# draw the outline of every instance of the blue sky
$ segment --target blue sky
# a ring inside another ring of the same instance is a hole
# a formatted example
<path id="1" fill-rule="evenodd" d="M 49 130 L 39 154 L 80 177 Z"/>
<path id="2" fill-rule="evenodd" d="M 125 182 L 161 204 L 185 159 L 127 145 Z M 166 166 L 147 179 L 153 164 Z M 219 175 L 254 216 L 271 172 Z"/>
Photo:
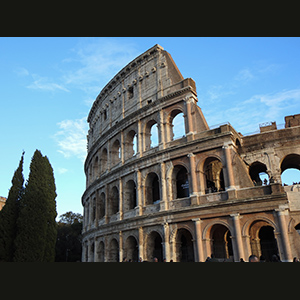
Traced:
<path id="1" fill-rule="evenodd" d="M 35 149 L 41 150 L 43 155 L 47 155 L 54 169 L 57 192 L 57 210 L 59 215 L 69 211 L 82 213 L 81 197 L 85 189 L 85 179 L 83 164 L 86 153 L 87 115 L 94 100 L 105 85 L 118 71 L 134 58 L 154 45 L 159 44 L 170 53 L 184 77 L 190 77 L 195 80 L 198 94 L 198 102 L 210 126 L 228 121 L 243 134 L 258 131 L 260 123 L 275 121 L 279 124 L 284 124 L 284 116 L 300 113 L 300 38 L 261 38 L 171 37 L 123 37 L 61 38 L 0 38 L 0 110 L 1 114 L 0 137 L 0 196 L 7 196 L 13 174 L 18 164 L 23 150 L 25 150 L 24 175 L 28 179 L 30 161 Z M 300 176 L 294 180 L 300 181 Z"/>

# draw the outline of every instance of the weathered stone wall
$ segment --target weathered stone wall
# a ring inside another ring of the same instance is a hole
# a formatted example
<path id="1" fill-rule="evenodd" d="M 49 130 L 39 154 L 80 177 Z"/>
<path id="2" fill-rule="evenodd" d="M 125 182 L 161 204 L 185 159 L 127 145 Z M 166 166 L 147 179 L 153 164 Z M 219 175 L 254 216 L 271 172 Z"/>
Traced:
<path id="1" fill-rule="evenodd" d="M 298 197 L 282 187 L 281 174 L 285 169 L 295 167 L 300 169 L 300 126 L 295 123 L 295 118 L 285 118 L 288 125 L 285 129 L 277 129 L 276 124 L 262 130 L 260 134 L 245 136 L 237 132 L 229 123 L 210 129 L 198 104 L 195 82 L 190 78 L 184 79 L 170 55 L 162 47 L 155 45 L 126 66 L 105 86 L 96 99 L 88 117 L 90 127 L 88 139 L 88 155 L 84 166 L 87 179 L 86 190 L 81 199 L 84 209 L 83 240 L 83 261 L 122 261 L 125 256 L 134 261 L 140 257 L 151 262 L 154 258 L 178 261 L 203 261 L 214 252 L 218 260 L 238 261 L 242 258 L 247 259 L 251 253 L 267 256 L 267 261 L 274 254 L 278 254 L 282 260 L 290 261 L 293 256 L 300 256 L 298 234 L 295 228 L 300 222 Z M 184 120 L 184 136 L 174 140 L 174 118 L 182 112 Z M 157 125 L 158 145 L 151 146 L 151 129 Z M 258 180 L 261 172 L 268 174 L 269 179 L 266 184 Z M 274 245 L 269 249 L 266 245 Z"/>

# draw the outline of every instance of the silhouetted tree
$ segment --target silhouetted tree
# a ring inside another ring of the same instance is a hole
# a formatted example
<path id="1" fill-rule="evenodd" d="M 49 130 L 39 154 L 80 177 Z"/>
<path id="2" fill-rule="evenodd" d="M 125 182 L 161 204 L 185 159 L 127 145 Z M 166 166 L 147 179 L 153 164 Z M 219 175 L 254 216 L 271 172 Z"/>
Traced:
<path id="1" fill-rule="evenodd" d="M 8 262 L 13 261 L 14 250 L 14 240 L 16 236 L 16 224 L 18 216 L 19 210 L 19 203 L 22 198 L 24 191 L 24 187 L 23 167 L 24 153 L 23 151 L 17 170 L 16 170 L 12 179 L 12 186 L 9 191 L 8 197 L 4 206 L 0 212 L 0 261 L 4 261 Z"/>
<path id="2" fill-rule="evenodd" d="M 30 166 L 30 172 L 28 180 L 26 184 L 24 195 L 20 202 L 19 216 L 17 222 L 17 235 L 15 241 L 15 249 L 14 261 L 21 262 L 50 262 L 55 260 L 55 247 L 57 232 L 57 227 L 55 219 L 57 214 L 56 209 L 56 191 L 52 167 L 47 157 L 43 157 L 40 151 L 36 150 L 32 158 Z"/>

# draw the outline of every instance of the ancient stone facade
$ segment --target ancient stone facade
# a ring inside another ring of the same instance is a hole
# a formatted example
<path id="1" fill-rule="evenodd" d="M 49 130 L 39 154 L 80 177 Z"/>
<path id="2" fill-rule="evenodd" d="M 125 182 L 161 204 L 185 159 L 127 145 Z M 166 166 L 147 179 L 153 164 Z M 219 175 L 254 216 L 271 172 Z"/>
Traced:
<path id="1" fill-rule="evenodd" d="M 281 173 L 290 167 L 300 169 L 300 115 L 287 116 L 285 129 L 277 129 L 275 122 L 260 127 L 260 133 L 244 136 L 227 123 L 214 128 L 209 127 L 198 104 L 195 82 L 190 78 L 184 79 L 170 55 L 160 45 L 155 45 L 126 66 L 105 86 L 96 99 L 89 114 L 88 154 L 85 162 L 86 190 L 81 198 L 84 212 L 82 261 L 108 262 L 121 261 L 125 258 L 137 261 L 139 257 L 150 262 L 156 257 L 160 261 L 203 261 L 212 254 L 220 261 L 239 261 L 242 257 L 246 262 L 250 254 L 263 255 L 267 261 L 276 253 L 282 261 L 291 261 L 294 256 L 300 257 L 300 237 L 298 233 L 300 226 L 300 188 L 296 186 L 282 187 Z M 175 119 L 182 117 L 184 133 L 178 137 Z M 260 173 L 266 173 L 269 179 L 262 182 Z"/>

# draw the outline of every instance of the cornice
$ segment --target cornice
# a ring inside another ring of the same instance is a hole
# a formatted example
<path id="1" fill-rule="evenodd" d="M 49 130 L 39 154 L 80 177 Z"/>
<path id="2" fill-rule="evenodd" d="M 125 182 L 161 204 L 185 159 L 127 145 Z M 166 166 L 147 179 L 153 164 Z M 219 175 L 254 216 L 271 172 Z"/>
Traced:
<path id="1" fill-rule="evenodd" d="M 165 50 L 164 49 L 164 48 L 157 44 L 152 47 L 137 57 L 129 63 L 114 76 L 106 85 L 101 91 L 94 102 L 89 114 L 87 120 L 90 123 L 94 116 L 96 112 L 98 105 L 100 105 L 101 100 L 112 90 L 118 85 L 122 83 L 121 82 L 125 77 L 139 66 L 150 59 L 152 57 L 159 51 Z M 134 81 L 141 80 L 141 78 L 138 78 Z M 147 77 L 147 74 L 144 75 Z"/>

